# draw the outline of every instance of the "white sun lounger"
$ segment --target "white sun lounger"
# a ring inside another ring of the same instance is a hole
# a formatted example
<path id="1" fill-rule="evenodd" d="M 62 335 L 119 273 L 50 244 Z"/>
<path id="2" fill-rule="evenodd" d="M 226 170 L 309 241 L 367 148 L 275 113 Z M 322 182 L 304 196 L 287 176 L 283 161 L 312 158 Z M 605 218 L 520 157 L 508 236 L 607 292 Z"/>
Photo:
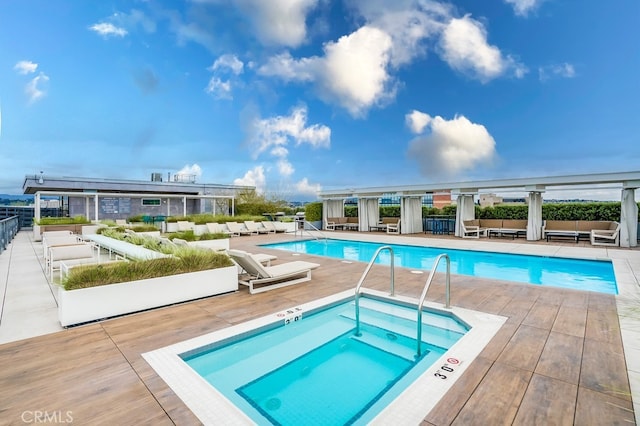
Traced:
<path id="1" fill-rule="evenodd" d="M 294 261 L 272 266 L 264 266 L 248 253 L 238 250 L 228 250 L 229 256 L 241 267 L 246 271 L 247 277 L 239 280 L 240 284 L 247 285 L 251 294 L 262 292 L 311 280 L 311 270 L 320 266 L 319 264 L 303 261 Z"/>
<path id="2" fill-rule="evenodd" d="M 249 235 L 253 233 L 247 229 L 244 224 L 241 224 L 237 222 L 226 222 L 227 227 L 231 233 L 232 236 Z"/>
<path id="3" fill-rule="evenodd" d="M 251 234 L 258 234 L 269 233 L 270 231 L 260 224 L 254 221 L 244 221 L 244 223 L 247 229 L 253 233 Z"/>

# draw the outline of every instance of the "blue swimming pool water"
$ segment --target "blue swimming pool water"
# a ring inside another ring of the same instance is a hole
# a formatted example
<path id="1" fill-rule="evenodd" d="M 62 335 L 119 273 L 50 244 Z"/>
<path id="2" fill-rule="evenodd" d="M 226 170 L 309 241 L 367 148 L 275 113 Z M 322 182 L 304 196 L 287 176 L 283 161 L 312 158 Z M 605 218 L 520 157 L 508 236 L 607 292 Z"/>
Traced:
<path id="1" fill-rule="evenodd" d="M 353 300 L 309 314 L 303 313 L 301 319 L 214 347 L 192 352 L 181 357 L 187 364 L 258 424 L 298 425 L 303 424 L 366 424 L 418 377 L 468 331 L 468 327 L 450 315 L 425 311 L 421 340 L 422 356 L 416 358 L 416 309 L 365 297 L 361 301 L 361 335 L 355 336 L 355 314 Z"/>
<path id="2" fill-rule="evenodd" d="M 598 292 L 610 294 L 618 294 L 612 262 L 608 261 L 597 261 L 499 253 L 399 245 L 391 245 L 394 252 L 394 262 L 396 266 L 427 270 L 431 269 L 438 254 L 447 253 L 451 261 L 451 273 L 486 278 Z M 377 249 L 384 244 L 376 243 L 331 239 L 326 240 L 308 240 L 262 245 L 270 248 L 355 261 L 369 262 Z M 376 263 L 390 264 L 390 255 L 388 251 L 381 251 Z M 445 263 L 441 262 L 438 271 L 445 271 Z"/>

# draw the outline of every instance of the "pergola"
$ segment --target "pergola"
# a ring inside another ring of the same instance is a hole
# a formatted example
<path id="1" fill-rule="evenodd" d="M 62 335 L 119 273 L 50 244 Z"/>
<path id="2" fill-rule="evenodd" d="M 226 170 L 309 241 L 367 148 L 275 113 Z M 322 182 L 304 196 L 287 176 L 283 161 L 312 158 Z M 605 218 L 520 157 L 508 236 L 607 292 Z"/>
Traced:
<path id="1" fill-rule="evenodd" d="M 640 188 L 640 171 L 608 173 L 491 180 L 441 183 L 379 187 L 354 188 L 322 191 L 319 195 L 323 203 L 323 218 L 343 216 L 344 200 L 348 198 L 358 199 L 359 217 L 359 231 L 368 231 L 370 224 L 376 224 L 379 219 L 379 197 L 393 195 L 400 197 L 401 219 L 401 233 L 406 234 L 422 232 L 421 207 L 421 198 L 426 195 L 450 190 L 453 195 L 457 195 L 456 236 L 461 236 L 461 221 L 475 219 L 474 197 L 481 192 L 527 192 L 529 196 L 527 239 L 533 241 L 541 239 L 542 218 L 542 194 L 549 190 L 566 189 L 586 190 L 591 189 L 621 189 L 620 247 L 633 247 L 637 246 L 638 207 L 635 201 L 635 190 Z"/>

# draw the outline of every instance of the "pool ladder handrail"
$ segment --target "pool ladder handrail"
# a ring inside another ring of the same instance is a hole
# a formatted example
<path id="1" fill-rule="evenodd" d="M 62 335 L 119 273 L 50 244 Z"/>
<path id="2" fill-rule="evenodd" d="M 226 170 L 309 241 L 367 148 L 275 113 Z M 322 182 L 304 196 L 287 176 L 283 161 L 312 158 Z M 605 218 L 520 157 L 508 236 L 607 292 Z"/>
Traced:
<path id="1" fill-rule="evenodd" d="M 327 239 L 328 239 L 326 235 L 311 223 L 311 222 L 304 220 L 303 222 L 302 220 L 303 226 L 303 228 L 296 228 L 295 234 L 297 238 L 298 230 L 300 231 L 300 236 L 302 237 L 303 236 L 305 232 L 315 239 L 315 240 L 320 241 L 320 239 L 315 235 L 310 232 L 306 229 L 305 230 L 304 226 L 308 225 L 320 234 L 326 243 Z"/>
<path id="2" fill-rule="evenodd" d="M 390 296 L 395 296 L 394 269 L 394 258 L 393 247 L 386 245 L 378 248 L 372 257 L 361 277 L 355 289 L 355 308 L 356 324 L 355 335 L 360 336 L 360 303 L 359 305 L 360 291 L 361 287 L 365 279 L 372 267 L 376 259 L 379 255 L 381 251 L 386 250 L 390 251 Z"/>
<path id="3" fill-rule="evenodd" d="M 435 260 L 429 276 L 425 283 L 425 285 L 419 301 L 417 313 L 417 357 L 421 357 L 421 347 L 422 325 L 422 311 L 428 290 L 433 280 L 437 268 L 442 258 L 446 258 L 445 295 L 445 308 L 450 310 L 450 259 L 448 254 L 444 253 L 437 256 L 436 260 Z"/>

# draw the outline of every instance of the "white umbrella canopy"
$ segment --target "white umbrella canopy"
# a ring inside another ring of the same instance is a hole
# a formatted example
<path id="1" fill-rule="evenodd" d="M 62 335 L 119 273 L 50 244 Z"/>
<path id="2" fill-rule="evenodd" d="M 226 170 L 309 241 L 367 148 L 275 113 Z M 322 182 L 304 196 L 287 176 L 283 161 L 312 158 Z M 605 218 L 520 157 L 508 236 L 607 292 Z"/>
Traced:
<path id="1" fill-rule="evenodd" d="M 620 229 L 620 247 L 637 247 L 638 206 L 635 201 L 635 189 L 623 189 L 622 192 Z"/>
<path id="2" fill-rule="evenodd" d="M 531 192 L 529 195 L 528 220 L 527 231 L 527 240 L 536 241 L 541 239 L 542 215 L 542 194 L 539 192 Z"/>

